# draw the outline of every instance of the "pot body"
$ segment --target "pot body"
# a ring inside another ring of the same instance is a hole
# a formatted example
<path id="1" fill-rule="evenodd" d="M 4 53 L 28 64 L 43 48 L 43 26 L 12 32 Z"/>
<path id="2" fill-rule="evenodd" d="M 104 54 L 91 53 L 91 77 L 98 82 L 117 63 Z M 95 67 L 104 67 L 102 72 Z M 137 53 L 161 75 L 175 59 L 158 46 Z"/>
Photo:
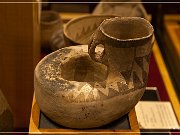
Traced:
<path id="1" fill-rule="evenodd" d="M 34 77 L 34 87 L 36 100 L 42 112 L 52 120 L 57 123 L 66 127 L 73 128 L 92 128 L 99 127 L 103 125 L 107 124 L 119 118 L 129 112 L 135 105 L 140 99 L 144 92 L 144 88 L 138 89 L 135 91 L 130 91 L 127 89 L 112 89 L 109 82 L 107 85 L 106 81 L 107 67 L 102 64 L 95 62 L 89 57 L 88 53 L 88 49 L 87 45 L 83 45 L 79 46 L 74 46 L 63 48 L 59 50 L 52 53 L 41 60 L 36 67 Z"/>

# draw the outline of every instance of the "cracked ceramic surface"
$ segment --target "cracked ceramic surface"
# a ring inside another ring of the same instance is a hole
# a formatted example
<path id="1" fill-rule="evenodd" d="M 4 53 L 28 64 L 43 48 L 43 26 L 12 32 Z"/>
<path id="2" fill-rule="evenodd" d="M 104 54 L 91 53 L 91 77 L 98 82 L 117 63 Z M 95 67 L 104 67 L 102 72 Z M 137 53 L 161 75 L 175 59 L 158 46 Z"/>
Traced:
<path id="1" fill-rule="evenodd" d="M 112 18 L 114 19 L 105 20 L 91 37 L 92 41 L 89 47 L 86 45 L 82 45 L 67 47 L 54 52 L 42 59 L 36 67 L 34 79 L 35 93 L 36 99 L 42 111 L 50 118 L 57 123 L 61 125 L 73 128 L 90 128 L 102 126 L 117 119 L 127 113 L 133 108 L 143 95 L 147 82 L 149 67 L 149 62 L 153 41 L 153 29 L 149 22 L 141 18 Z M 104 48 L 98 46 L 100 43 Z M 124 28 L 128 31 L 123 31 Z M 110 31 L 114 29 L 114 32 Z"/>

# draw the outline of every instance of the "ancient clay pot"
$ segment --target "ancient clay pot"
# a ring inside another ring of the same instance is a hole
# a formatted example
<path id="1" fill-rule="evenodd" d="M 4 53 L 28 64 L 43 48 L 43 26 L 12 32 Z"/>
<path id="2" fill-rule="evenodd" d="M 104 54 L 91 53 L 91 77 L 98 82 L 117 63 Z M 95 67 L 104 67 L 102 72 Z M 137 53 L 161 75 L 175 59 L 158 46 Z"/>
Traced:
<path id="1" fill-rule="evenodd" d="M 104 15 L 108 14 L 124 17 L 139 17 L 146 18 L 147 20 L 148 16 L 147 13 L 142 3 L 141 4 L 141 0 L 136 0 L 136 2 L 133 0 L 100 0 L 102 1 L 98 4 L 97 5 L 94 10 L 92 14 L 95 15 Z"/>
<path id="2" fill-rule="evenodd" d="M 72 128 L 90 128 L 102 126 L 115 120 L 126 114 L 133 108 L 143 95 L 146 86 L 148 74 L 149 61 L 152 45 L 154 40 L 153 37 L 153 28 L 147 20 L 135 17 L 125 17 L 120 18 L 114 18 L 105 20 L 99 27 L 93 35 L 91 43 L 89 45 L 89 50 L 87 45 L 72 46 L 61 49 L 47 56 L 40 61 L 36 67 L 34 77 L 34 84 L 36 100 L 42 112 L 55 122 L 61 125 Z M 104 50 L 102 47 L 98 47 L 99 44 L 104 45 Z"/>
<path id="3" fill-rule="evenodd" d="M 84 16 L 70 20 L 66 25 L 65 23 L 64 31 L 64 35 L 65 43 L 67 46 L 76 45 L 84 45 L 88 44 L 89 40 L 91 36 L 102 22 L 103 21 L 106 19 L 116 17 L 112 15 L 87 15 L 85 16 Z"/>
<path id="4" fill-rule="evenodd" d="M 43 49 L 46 50 L 50 50 L 50 49 L 54 51 L 55 50 L 59 49 L 63 47 L 65 47 L 63 33 L 63 23 L 58 13 L 50 10 L 51 11 L 42 11 L 41 16 L 41 44 Z"/>
<path id="5" fill-rule="evenodd" d="M 0 132 L 12 132 L 13 130 L 13 117 L 12 110 L 11 110 L 9 105 L 4 95 L 1 90 L 0 88 Z"/>

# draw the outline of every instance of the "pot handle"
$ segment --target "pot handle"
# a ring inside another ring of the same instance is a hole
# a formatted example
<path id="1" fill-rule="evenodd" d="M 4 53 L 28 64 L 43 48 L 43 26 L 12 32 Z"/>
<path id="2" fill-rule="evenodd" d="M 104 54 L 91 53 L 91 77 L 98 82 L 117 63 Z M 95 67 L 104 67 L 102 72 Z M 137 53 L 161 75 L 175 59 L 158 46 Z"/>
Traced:
<path id="1" fill-rule="evenodd" d="M 96 53 L 95 50 L 98 45 L 103 45 L 104 47 L 104 42 L 101 40 L 95 38 L 94 34 L 93 34 L 90 40 L 90 43 L 88 45 L 88 52 L 90 56 L 92 59 L 93 60 L 100 63 L 107 64 L 103 62 L 105 61 L 103 60 L 105 53 L 105 49 L 103 50 L 101 54 Z"/>

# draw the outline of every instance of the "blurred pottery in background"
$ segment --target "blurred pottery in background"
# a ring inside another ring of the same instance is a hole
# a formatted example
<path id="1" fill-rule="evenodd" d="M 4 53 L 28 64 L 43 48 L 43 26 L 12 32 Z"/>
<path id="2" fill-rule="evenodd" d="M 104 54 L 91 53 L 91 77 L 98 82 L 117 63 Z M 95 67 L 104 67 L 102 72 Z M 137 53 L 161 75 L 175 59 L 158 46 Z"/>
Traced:
<path id="1" fill-rule="evenodd" d="M 63 23 L 58 13 L 54 11 L 42 11 L 41 16 L 41 45 L 43 50 L 47 50 L 51 49 L 53 51 L 61 48 L 65 46 L 64 44 L 63 29 Z"/>
<path id="2" fill-rule="evenodd" d="M 9 105 L 6 99 L 1 90 L 0 88 L 0 132 L 12 132 L 13 130 L 13 115 Z"/>
<path id="3" fill-rule="evenodd" d="M 101 0 L 102 3 L 99 3 L 95 8 L 92 14 L 95 15 L 104 15 L 109 14 L 118 16 L 127 17 L 141 17 L 147 19 L 147 13 L 144 7 L 141 2 L 141 0 L 135 0 L 137 1 L 131 0 Z"/>
<path id="4" fill-rule="evenodd" d="M 64 29 L 64 34 L 65 42 L 67 46 L 75 45 L 79 45 L 79 44 L 83 45 L 87 45 L 91 36 L 98 27 L 102 22 L 102 21 L 106 19 L 116 17 L 113 15 L 86 15 L 88 16 L 84 16 L 70 20 L 65 26 Z"/>

